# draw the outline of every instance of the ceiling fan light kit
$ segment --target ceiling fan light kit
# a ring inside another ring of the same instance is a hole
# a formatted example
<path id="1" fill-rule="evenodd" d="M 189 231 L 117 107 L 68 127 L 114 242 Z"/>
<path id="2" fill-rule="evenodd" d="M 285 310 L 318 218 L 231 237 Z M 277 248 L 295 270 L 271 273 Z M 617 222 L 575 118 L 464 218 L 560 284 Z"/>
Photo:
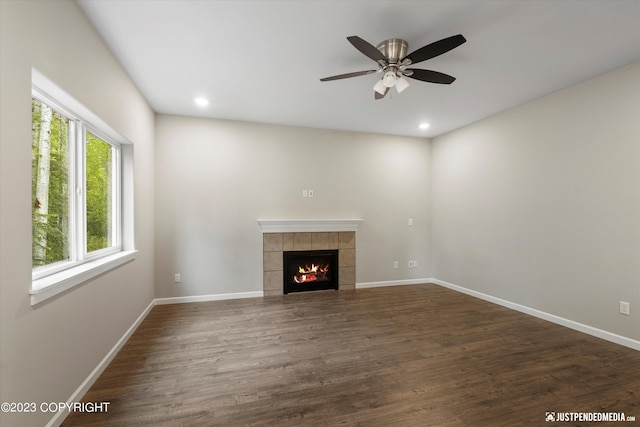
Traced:
<path id="1" fill-rule="evenodd" d="M 390 69 L 386 71 L 382 79 L 383 85 L 389 88 L 394 86 L 395 85 L 398 78 L 397 74 L 397 70 L 393 69 Z"/>
<path id="2" fill-rule="evenodd" d="M 375 92 L 375 99 L 382 99 L 388 93 L 388 89 L 395 86 L 399 94 L 409 86 L 409 82 L 403 77 L 407 77 L 426 82 L 441 84 L 451 84 L 456 78 L 446 74 L 430 70 L 406 68 L 410 65 L 427 60 L 447 52 L 467 41 L 462 35 L 458 34 L 427 45 L 407 55 L 408 43 L 404 40 L 395 38 L 383 41 L 376 47 L 357 36 L 347 37 L 348 41 L 363 54 L 378 63 L 378 70 L 369 70 L 338 75 L 320 79 L 320 81 L 329 81 L 376 73 L 383 73 L 382 78 L 377 81 L 373 88 Z"/>

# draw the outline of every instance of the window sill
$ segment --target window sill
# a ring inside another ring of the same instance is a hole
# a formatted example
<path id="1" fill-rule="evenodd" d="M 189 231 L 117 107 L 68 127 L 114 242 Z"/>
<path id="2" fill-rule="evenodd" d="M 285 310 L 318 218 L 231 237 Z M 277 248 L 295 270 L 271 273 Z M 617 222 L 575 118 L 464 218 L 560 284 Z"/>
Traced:
<path id="1" fill-rule="evenodd" d="M 70 289 L 112 269 L 116 268 L 135 259 L 137 250 L 124 251 L 89 262 L 40 279 L 32 281 L 32 288 L 30 292 L 32 306 L 44 301 Z"/>

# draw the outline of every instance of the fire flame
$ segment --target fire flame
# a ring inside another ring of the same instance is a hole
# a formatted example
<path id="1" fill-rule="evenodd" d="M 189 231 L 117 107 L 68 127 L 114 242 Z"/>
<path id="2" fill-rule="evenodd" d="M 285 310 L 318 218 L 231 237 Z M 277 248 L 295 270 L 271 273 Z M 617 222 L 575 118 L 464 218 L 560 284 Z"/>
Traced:
<path id="1" fill-rule="evenodd" d="M 298 274 L 294 275 L 293 280 L 297 283 L 303 283 L 317 281 L 325 281 L 330 279 L 327 277 L 327 273 L 329 270 L 329 264 L 319 265 L 312 263 L 310 267 L 307 263 L 307 265 L 298 267 Z"/>

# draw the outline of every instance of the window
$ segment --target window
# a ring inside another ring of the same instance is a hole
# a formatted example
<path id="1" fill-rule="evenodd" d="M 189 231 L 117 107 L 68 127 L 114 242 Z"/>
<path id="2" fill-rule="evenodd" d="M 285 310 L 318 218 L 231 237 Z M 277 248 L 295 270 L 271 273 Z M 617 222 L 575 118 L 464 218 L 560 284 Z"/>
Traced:
<path id="1" fill-rule="evenodd" d="M 62 111 L 35 90 L 32 102 L 32 222 L 33 237 L 32 262 L 35 279 L 72 266 L 94 257 L 120 250 L 119 228 L 119 145 L 97 136 L 95 131 L 88 129 L 88 124 Z"/>
<path id="2" fill-rule="evenodd" d="M 118 180 L 117 165 L 118 151 L 116 147 L 87 131 L 85 135 L 85 154 L 86 210 L 86 252 L 88 253 L 114 247 L 118 236 L 114 232 L 117 228 L 117 216 L 119 201 L 117 196 Z"/>
<path id="3" fill-rule="evenodd" d="M 125 200 L 131 200 L 132 176 L 132 147 L 129 143 L 69 96 L 65 94 L 34 70 L 34 75 L 62 98 L 54 98 L 34 84 L 32 94 L 32 305 L 132 259 L 133 237 L 123 235 L 123 230 L 132 231 L 132 206 L 123 205 Z"/>
<path id="4" fill-rule="evenodd" d="M 69 168 L 68 143 L 70 128 L 72 124 L 69 118 L 34 97 L 32 101 L 32 264 L 34 268 L 69 260 L 69 240 L 66 232 L 69 228 Z"/>

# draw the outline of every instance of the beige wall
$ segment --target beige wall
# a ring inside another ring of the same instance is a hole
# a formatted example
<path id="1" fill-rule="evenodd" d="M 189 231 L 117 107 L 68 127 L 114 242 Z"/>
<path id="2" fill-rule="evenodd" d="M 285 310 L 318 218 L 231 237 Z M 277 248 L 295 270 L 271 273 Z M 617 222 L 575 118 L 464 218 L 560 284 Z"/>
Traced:
<path id="1" fill-rule="evenodd" d="M 427 139 L 292 127 L 163 115 L 156 116 L 156 284 L 158 297 L 169 297 L 262 291 L 262 235 L 256 219 L 297 219 L 364 218 L 357 234 L 356 282 L 387 281 L 430 277 L 428 220 L 430 147 Z M 314 189 L 314 198 L 302 198 L 302 189 Z M 407 269 L 408 259 L 418 260 L 418 268 Z M 174 273 L 182 273 L 182 284 L 173 283 Z M 400 261 L 400 269 L 393 270 L 393 260 Z M 414 218 L 414 227 L 407 226 L 409 217 Z"/>
<path id="2" fill-rule="evenodd" d="M 640 65 L 635 65 L 594 79 L 434 139 L 432 143 L 432 234 L 433 274 L 435 278 L 633 339 L 640 340 Z M 619 300 L 631 302 L 631 316 L 619 315 Z"/>
<path id="3" fill-rule="evenodd" d="M 0 1 L 0 328 L 0 402 L 64 402 L 70 397 L 153 299 L 153 224 L 154 182 L 153 113 L 73 1 Z M 31 67 L 37 69 L 94 112 L 134 144 L 136 243 L 139 253 L 136 260 L 57 297 L 34 307 L 30 306 L 29 292 L 31 284 L 31 212 L 30 184 L 31 176 L 31 109 Z M 0 424 L 9 426 L 44 426 L 53 414 L 39 413 L 22 415 L 0 414 Z"/>

